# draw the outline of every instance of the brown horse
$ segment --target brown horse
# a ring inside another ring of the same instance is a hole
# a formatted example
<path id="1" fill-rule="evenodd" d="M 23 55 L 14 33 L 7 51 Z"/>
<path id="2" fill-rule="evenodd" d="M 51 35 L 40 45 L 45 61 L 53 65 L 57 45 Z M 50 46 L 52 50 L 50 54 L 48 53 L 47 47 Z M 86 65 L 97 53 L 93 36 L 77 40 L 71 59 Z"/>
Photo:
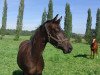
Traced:
<path id="1" fill-rule="evenodd" d="M 17 58 L 17 62 L 19 67 L 23 70 L 23 74 L 26 75 L 42 75 L 42 73 L 44 66 L 44 62 L 42 54 L 45 47 L 48 41 L 50 43 L 57 48 L 61 49 L 62 50 L 64 54 L 70 53 L 72 51 L 72 47 L 69 41 L 66 37 L 63 31 L 61 30 L 60 23 L 62 17 L 57 20 L 57 16 L 59 15 L 56 15 L 56 17 L 54 19 L 46 21 L 46 22 L 37 29 L 34 35 L 35 36 L 32 36 L 30 40 L 23 41 L 20 45 L 19 48 L 19 50 Z"/>
<path id="2" fill-rule="evenodd" d="M 95 58 L 94 57 L 96 53 L 96 56 L 98 53 L 98 44 L 95 38 L 93 40 L 92 38 L 91 49 L 91 57 Z M 97 56 L 97 57 L 98 57 L 99 56 Z"/>

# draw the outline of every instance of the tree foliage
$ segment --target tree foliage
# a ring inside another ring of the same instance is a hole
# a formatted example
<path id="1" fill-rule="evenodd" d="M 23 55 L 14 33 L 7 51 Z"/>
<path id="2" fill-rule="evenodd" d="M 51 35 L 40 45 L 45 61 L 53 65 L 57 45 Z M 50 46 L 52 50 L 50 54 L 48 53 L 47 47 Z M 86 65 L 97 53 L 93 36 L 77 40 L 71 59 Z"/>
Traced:
<path id="1" fill-rule="evenodd" d="M 65 13 L 64 24 L 64 29 L 66 36 L 70 39 L 72 35 L 72 14 L 70 10 L 70 6 L 67 2 L 65 9 Z"/>
<path id="2" fill-rule="evenodd" d="M 34 34 L 35 32 L 35 30 L 31 31 L 26 30 L 22 30 L 20 34 L 22 36 L 30 36 Z M 6 29 L 6 35 L 15 35 L 16 31 L 15 29 Z"/>
<path id="3" fill-rule="evenodd" d="M 50 0 L 48 5 L 48 9 L 47 20 L 51 20 L 53 17 L 53 4 L 52 0 Z"/>
<path id="4" fill-rule="evenodd" d="M 3 35 L 4 36 L 6 32 L 6 28 L 7 16 L 7 2 L 8 1 L 4 0 L 4 4 L 3 11 L 2 22 L 2 26 L 0 30 L 1 37 L 0 38 L 1 39 L 3 39 Z"/>
<path id="5" fill-rule="evenodd" d="M 45 10 L 44 8 L 44 11 L 42 15 L 42 17 L 41 26 L 45 21 L 46 23 L 47 17 L 46 8 Z"/>
<path id="6" fill-rule="evenodd" d="M 75 37 L 75 42 L 77 43 L 81 43 L 82 41 L 82 37 L 78 35 Z"/>
<path id="7" fill-rule="evenodd" d="M 91 41 L 92 33 L 91 35 L 91 30 L 92 22 L 91 9 L 89 7 L 88 12 L 88 14 L 86 27 L 85 38 L 85 39 L 87 42 L 88 43 L 92 42 Z"/>
<path id="8" fill-rule="evenodd" d="M 99 43 L 100 41 L 100 9 L 97 10 L 96 21 L 96 25 L 95 30 L 96 34 L 96 38 L 98 41 Z"/>
<path id="9" fill-rule="evenodd" d="M 23 19 L 24 7 L 24 0 L 21 0 L 20 2 L 19 11 L 18 15 L 17 20 L 16 32 L 14 40 L 18 40 L 21 32 L 22 31 Z"/>

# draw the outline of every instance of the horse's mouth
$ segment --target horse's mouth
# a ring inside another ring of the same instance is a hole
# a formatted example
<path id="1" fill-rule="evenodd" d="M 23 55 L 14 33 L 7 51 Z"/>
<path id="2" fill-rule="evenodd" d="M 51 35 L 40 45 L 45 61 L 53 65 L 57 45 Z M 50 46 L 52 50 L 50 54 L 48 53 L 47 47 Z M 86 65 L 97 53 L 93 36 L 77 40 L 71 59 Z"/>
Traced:
<path id="1" fill-rule="evenodd" d="M 67 50 L 69 51 L 63 51 L 64 54 L 67 54 L 71 53 L 71 50 Z"/>

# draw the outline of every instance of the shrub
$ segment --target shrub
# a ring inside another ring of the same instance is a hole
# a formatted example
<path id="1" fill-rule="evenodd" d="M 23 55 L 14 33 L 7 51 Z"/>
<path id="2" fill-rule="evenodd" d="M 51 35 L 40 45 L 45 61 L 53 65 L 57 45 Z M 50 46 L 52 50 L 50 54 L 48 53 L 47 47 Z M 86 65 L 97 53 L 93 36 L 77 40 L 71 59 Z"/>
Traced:
<path id="1" fill-rule="evenodd" d="M 75 42 L 77 43 L 81 43 L 82 41 L 82 37 L 78 35 L 75 37 Z"/>

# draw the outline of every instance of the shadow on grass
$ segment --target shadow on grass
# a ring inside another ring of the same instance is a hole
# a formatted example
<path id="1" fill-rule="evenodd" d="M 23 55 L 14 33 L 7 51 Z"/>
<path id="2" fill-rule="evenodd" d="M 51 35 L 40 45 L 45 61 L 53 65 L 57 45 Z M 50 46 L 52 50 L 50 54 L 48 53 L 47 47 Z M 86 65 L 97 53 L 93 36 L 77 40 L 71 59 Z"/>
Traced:
<path id="1" fill-rule="evenodd" d="M 81 58 L 85 58 L 89 59 L 90 57 L 90 55 L 84 54 L 79 54 L 74 56 L 75 58 L 80 57 Z"/>
<path id="2" fill-rule="evenodd" d="M 13 71 L 12 75 L 23 75 L 23 72 L 20 70 L 17 70 Z"/>

